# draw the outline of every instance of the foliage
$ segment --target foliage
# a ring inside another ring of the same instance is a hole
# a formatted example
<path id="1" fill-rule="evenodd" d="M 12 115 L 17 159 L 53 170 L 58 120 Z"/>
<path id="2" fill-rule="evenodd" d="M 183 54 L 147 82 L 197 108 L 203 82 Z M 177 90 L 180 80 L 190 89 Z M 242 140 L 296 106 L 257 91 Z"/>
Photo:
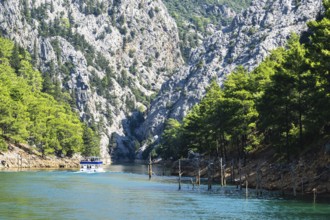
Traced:
<path id="1" fill-rule="evenodd" d="M 100 139 L 94 130 L 90 128 L 86 125 L 84 125 L 83 128 L 83 139 L 84 149 L 81 153 L 85 156 L 99 156 L 100 152 L 99 146 L 100 140 Z"/>
<path id="2" fill-rule="evenodd" d="M 29 54 L 25 51 L 16 53 L 17 47 L 11 41 L 0 38 L 0 133 L 0 140 L 2 148 L 4 141 L 19 143 L 28 143 L 35 146 L 44 155 L 56 153 L 55 154 L 60 156 L 65 155 L 70 156 L 74 153 L 79 152 L 87 152 L 89 147 L 93 147 L 92 153 L 96 152 L 99 141 L 96 134 L 88 130 L 84 132 L 83 124 L 79 121 L 79 117 L 71 109 L 67 104 L 61 104 L 55 100 L 52 96 L 42 92 L 42 80 L 40 72 L 34 69 L 30 62 L 31 58 Z M 93 139 L 93 145 L 88 144 L 88 138 Z M 14 61 L 20 63 L 13 66 Z"/>

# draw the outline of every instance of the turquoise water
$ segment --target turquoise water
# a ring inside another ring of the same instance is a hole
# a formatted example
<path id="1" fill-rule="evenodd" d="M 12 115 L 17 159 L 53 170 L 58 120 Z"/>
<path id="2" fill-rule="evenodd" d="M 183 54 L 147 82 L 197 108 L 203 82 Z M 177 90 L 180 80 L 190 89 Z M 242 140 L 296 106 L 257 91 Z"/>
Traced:
<path id="1" fill-rule="evenodd" d="M 183 185 L 182 190 L 178 191 L 177 179 L 173 177 L 154 176 L 150 182 L 147 178 L 145 166 L 130 166 L 114 165 L 107 168 L 105 173 L 88 174 L 71 171 L 40 171 L 34 170 L 19 172 L 10 171 L 0 172 L 0 219 L 136 219 L 259 219 L 330 219 L 330 203 L 324 202 L 315 204 L 311 201 L 288 200 L 269 197 L 246 199 L 244 194 L 238 191 L 233 186 L 222 189 L 218 186 L 214 186 L 212 192 L 208 192 L 205 185 L 194 189 L 188 183 Z"/>

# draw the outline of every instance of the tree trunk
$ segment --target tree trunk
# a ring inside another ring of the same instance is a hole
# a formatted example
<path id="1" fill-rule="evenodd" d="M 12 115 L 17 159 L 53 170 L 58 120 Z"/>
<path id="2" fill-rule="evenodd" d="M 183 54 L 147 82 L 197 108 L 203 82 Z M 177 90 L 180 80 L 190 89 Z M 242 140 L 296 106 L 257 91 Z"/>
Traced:
<path id="1" fill-rule="evenodd" d="M 212 188 L 212 176 L 211 163 L 209 159 L 208 166 L 208 190 L 210 191 Z"/>
<path id="2" fill-rule="evenodd" d="M 148 169 L 149 181 L 151 179 L 152 175 L 152 167 L 151 154 L 149 154 L 149 160 Z"/>
<path id="3" fill-rule="evenodd" d="M 242 174 L 241 170 L 242 166 L 241 163 L 241 159 L 239 159 L 238 169 L 239 173 L 239 186 L 241 191 L 241 187 L 242 183 L 241 180 L 242 180 L 241 176 Z"/>
<path id="4" fill-rule="evenodd" d="M 231 164 L 231 183 L 234 183 L 235 177 L 234 163 L 234 159 L 232 159 Z"/>
<path id="5" fill-rule="evenodd" d="M 288 107 L 286 104 L 285 109 L 286 115 L 285 119 L 286 117 L 286 123 L 285 121 L 286 125 L 285 131 L 286 139 L 286 149 L 288 163 L 290 161 L 289 148 L 289 125 L 288 116 L 289 118 L 288 114 L 289 115 L 288 111 Z"/>
<path id="6" fill-rule="evenodd" d="M 302 137 L 302 129 L 303 131 L 302 126 L 302 112 L 301 99 L 301 95 L 299 92 L 299 141 L 300 147 L 301 149 L 303 144 Z"/>
<path id="7" fill-rule="evenodd" d="M 245 179 L 246 193 L 246 199 L 248 196 L 248 175 L 245 175 Z"/>
<path id="8" fill-rule="evenodd" d="M 224 175 L 223 168 L 222 159 L 221 157 L 219 163 L 220 161 L 220 173 L 221 181 L 220 181 L 222 188 L 224 184 L 224 178 L 223 173 Z"/>

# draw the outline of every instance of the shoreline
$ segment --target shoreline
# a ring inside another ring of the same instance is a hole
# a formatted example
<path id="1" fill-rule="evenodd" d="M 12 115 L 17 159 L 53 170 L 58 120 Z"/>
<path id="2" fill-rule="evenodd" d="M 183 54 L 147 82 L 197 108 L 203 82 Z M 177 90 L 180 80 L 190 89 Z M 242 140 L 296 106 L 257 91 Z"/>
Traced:
<path id="1" fill-rule="evenodd" d="M 82 157 L 79 155 L 75 155 L 71 158 L 65 157 L 61 158 L 54 156 L 43 156 L 30 147 L 26 145 L 17 146 L 13 145 L 9 145 L 8 150 L 4 152 L 0 152 L 0 170 L 5 169 L 57 169 L 55 168 L 62 169 L 68 169 L 79 168 L 79 163 Z"/>

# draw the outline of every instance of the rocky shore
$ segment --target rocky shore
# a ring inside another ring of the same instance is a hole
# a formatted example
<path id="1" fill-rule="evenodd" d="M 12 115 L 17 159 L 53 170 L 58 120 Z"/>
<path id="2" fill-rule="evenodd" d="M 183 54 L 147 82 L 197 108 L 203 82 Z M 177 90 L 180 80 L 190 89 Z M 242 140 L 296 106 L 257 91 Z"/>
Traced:
<path id="1" fill-rule="evenodd" d="M 7 151 L 3 152 L 0 151 L 0 169 L 21 168 L 55 168 L 53 169 L 60 168 L 79 168 L 79 162 L 82 156 L 76 155 L 71 158 L 66 158 L 68 157 L 61 158 L 53 156 L 43 156 L 38 152 L 31 147 L 27 145 L 21 145 L 17 146 L 10 144 Z"/>

